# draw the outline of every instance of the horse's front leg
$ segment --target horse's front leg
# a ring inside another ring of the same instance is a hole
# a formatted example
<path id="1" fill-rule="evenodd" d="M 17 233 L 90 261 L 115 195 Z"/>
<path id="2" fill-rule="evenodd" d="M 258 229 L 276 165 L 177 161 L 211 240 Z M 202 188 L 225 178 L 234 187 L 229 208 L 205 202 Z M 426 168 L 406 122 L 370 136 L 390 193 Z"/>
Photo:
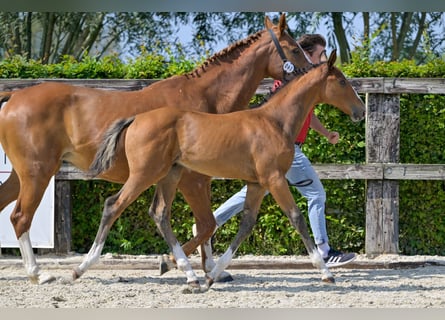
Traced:
<path id="1" fill-rule="evenodd" d="M 208 289 L 223 271 L 227 268 L 240 245 L 252 231 L 256 221 L 261 202 L 265 194 L 265 189 L 258 184 L 249 183 L 247 187 L 247 193 L 239 229 L 234 239 L 226 251 L 218 260 L 214 268 L 206 274 L 206 282 Z"/>
<path id="2" fill-rule="evenodd" d="M 319 269 L 322 273 L 322 281 L 329 283 L 334 283 L 335 279 L 325 264 L 324 260 L 319 253 L 314 242 L 310 236 L 306 221 L 298 207 L 296 206 L 295 201 L 290 191 L 286 180 L 283 175 L 282 179 L 277 179 L 269 186 L 270 192 L 276 201 L 287 216 L 291 224 L 301 236 L 306 249 L 311 259 L 313 265 Z"/>
<path id="3" fill-rule="evenodd" d="M 182 167 L 175 165 L 166 176 L 157 183 L 155 192 L 152 203 L 149 210 L 149 214 L 154 220 L 160 232 L 167 243 L 173 255 L 175 261 L 179 269 L 185 273 L 190 290 L 195 293 L 197 292 L 201 292 L 201 288 L 197 276 L 192 268 L 191 264 L 173 232 L 171 225 L 171 206 L 175 195 L 178 182 L 182 171 Z"/>

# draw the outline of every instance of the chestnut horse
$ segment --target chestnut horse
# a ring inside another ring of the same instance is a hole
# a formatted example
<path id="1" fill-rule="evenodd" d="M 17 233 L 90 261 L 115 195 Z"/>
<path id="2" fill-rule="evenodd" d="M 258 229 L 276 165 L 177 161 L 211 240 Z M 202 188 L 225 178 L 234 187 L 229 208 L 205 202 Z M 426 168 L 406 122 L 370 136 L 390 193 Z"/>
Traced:
<path id="1" fill-rule="evenodd" d="M 13 167 L 11 175 L 0 187 L 0 211 L 11 202 L 17 200 L 11 219 L 19 244 L 26 271 L 32 282 L 42 283 L 55 279 L 49 275 L 41 273 L 35 259 L 29 236 L 29 231 L 34 214 L 51 177 L 59 170 L 62 161 L 67 161 L 82 170 L 88 170 L 105 131 L 116 119 L 128 117 L 167 105 L 211 113 L 227 113 L 247 108 L 249 101 L 263 78 L 270 77 L 275 79 L 292 78 L 311 67 L 310 61 L 301 48 L 287 32 L 286 15 L 282 15 L 277 26 L 265 16 L 265 29 L 237 42 L 213 56 L 190 74 L 172 77 L 155 83 L 141 90 L 132 92 L 110 91 L 50 82 L 11 92 L 0 92 L 0 142 Z M 196 221 L 198 234 L 183 246 L 187 256 L 212 235 L 215 226 L 210 203 L 210 177 L 188 171 L 184 173 L 178 187 L 191 207 Z M 128 178 L 128 167 L 124 152 L 121 148 L 113 168 L 97 178 L 123 184 Z M 202 257 L 203 269 L 206 258 Z"/>
<path id="2" fill-rule="evenodd" d="M 363 119 L 365 112 L 365 105 L 339 69 L 334 66 L 336 55 L 335 50 L 328 60 L 301 77 L 294 80 L 278 91 L 263 107 L 220 115 L 189 111 L 168 107 L 155 110 L 117 121 L 107 132 L 90 169 L 92 176 L 98 175 L 113 167 L 113 159 L 120 140 L 124 139 L 129 169 L 129 178 L 118 193 L 106 199 L 99 229 L 92 247 L 82 263 L 76 270 L 81 274 L 98 258 L 111 226 L 124 210 L 145 190 L 156 183 L 157 198 L 150 207 L 149 212 L 172 252 L 179 268 L 184 272 L 191 288 L 202 288 L 185 254 L 172 231 L 170 223 L 170 211 L 176 188 L 182 173 L 192 170 L 206 175 L 245 180 L 248 186 L 245 205 L 239 231 L 228 249 L 206 276 L 206 288 L 210 287 L 215 279 L 229 264 L 238 247 L 251 231 L 255 223 L 258 211 L 266 190 L 271 193 L 301 237 L 314 265 L 322 271 L 322 281 L 334 282 L 334 278 L 326 266 L 310 236 L 305 220 L 295 203 L 285 177 L 293 158 L 294 140 L 310 110 L 315 104 L 322 103 L 333 105 L 349 115 L 354 122 Z"/>

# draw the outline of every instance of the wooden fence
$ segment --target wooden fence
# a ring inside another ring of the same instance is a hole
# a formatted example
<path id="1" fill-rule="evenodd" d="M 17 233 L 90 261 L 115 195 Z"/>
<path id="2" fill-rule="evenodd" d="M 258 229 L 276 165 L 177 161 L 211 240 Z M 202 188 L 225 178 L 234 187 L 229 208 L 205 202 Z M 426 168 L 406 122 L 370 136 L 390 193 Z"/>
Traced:
<path id="1" fill-rule="evenodd" d="M 399 180 L 445 180 L 445 164 L 399 164 L 400 138 L 400 94 L 404 93 L 429 94 L 445 94 L 445 79 L 437 78 L 351 78 L 350 80 L 358 92 L 366 94 L 367 113 L 366 118 L 366 164 L 313 164 L 321 179 L 361 179 L 366 180 L 366 226 L 365 251 L 368 256 L 383 254 L 396 254 L 400 251 L 398 245 L 399 239 L 398 219 L 399 213 Z M 65 253 L 71 251 L 71 199 L 70 180 L 84 179 L 84 174 L 69 164 L 64 164 L 56 176 L 55 199 L 55 246 L 54 251 L 58 253 Z M 62 81 L 72 84 L 114 90 L 138 90 L 150 84 L 157 80 L 71 80 L 49 79 L 27 80 L 0 80 L 0 91 L 17 89 L 48 81 Z M 267 93 L 272 85 L 272 80 L 264 79 L 257 90 L 258 95 Z"/>

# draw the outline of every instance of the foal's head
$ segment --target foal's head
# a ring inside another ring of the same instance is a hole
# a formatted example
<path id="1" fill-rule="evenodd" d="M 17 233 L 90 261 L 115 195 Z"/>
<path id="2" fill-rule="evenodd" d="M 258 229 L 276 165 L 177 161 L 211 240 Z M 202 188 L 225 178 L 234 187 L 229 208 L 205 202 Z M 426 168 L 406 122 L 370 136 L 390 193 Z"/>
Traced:
<path id="1" fill-rule="evenodd" d="M 320 66 L 320 70 L 326 78 L 324 82 L 324 88 L 320 90 L 321 98 L 320 102 L 332 105 L 338 108 L 350 116 L 352 121 L 358 121 L 363 119 L 365 115 L 365 105 L 360 97 L 341 71 L 336 67 L 334 65 L 336 58 L 336 51 L 333 51 L 325 65 Z"/>
<path id="2" fill-rule="evenodd" d="M 288 27 L 286 21 L 285 14 L 281 14 L 278 25 L 274 25 L 266 15 L 265 22 L 266 33 L 262 36 L 267 39 L 270 43 L 269 47 L 271 48 L 267 68 L 268 75 L 275 79 L 282 80 L 289 80 L 300 76 L 313 67 L 313 65 L 309 58 L 295 39 L 291 37 L 287 31 Z"/>

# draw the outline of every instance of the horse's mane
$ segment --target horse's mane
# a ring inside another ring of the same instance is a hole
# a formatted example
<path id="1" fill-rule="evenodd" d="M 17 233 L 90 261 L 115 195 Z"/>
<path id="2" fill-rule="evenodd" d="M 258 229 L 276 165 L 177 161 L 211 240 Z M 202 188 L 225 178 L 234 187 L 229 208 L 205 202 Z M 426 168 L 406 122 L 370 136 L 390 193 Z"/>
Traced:
<path id="1" fill-rule="evenodd" d="M 231 54 L 237 50 L 241 50 L 249 46 L 260 38 L 265 31 L 266 30 L 261 30 L 243 39 L 236 42 L 216 53 L 207 59 L 199 66 L 191 72 L 185 75 L 188 76 L 197 76 L 199 71 L 205 71 L 205 68 L 212 64 L 213 64 L 227 57 L 230 57 Z"/>

